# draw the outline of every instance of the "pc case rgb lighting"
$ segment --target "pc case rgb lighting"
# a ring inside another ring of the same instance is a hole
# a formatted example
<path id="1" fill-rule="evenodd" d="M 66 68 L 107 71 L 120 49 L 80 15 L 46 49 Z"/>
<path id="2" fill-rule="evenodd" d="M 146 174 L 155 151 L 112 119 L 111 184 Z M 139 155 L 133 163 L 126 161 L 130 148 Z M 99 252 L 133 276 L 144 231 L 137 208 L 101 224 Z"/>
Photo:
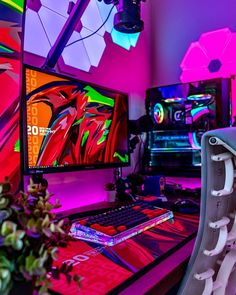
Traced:
<path id="1" fill-rule="evenodd" d="M 148 147 L 146 153 L 146 157 L 145 168 L 150 171 L 165 172 L 169 174 L 181 173 L 200 172 L 201 159 L 200 155 L 201 149 L 201 139 L 203 134 L 208 130 L 221 128 L 231 125 L 231 79 L 214 79 L 190 83 L 170 85 L 161 87 L 152 88 L 147 91 L 146 106 L 147 112 L 152 118 L 154 125 L 153 129 L 148 134 Z"/>

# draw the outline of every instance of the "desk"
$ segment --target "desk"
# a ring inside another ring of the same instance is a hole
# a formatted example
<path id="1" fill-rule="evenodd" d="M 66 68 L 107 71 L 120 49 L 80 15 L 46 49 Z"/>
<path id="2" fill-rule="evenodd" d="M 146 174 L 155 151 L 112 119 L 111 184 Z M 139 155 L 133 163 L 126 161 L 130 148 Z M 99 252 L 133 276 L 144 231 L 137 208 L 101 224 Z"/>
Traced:
<path id="1" fill-rule="evenodd" d="M 198 216 L 180 214 L 176 213 L 174 218 L 129 239 L 121 243 L 111 247 L 83 241 L 74 241 L 70 243 L 69 247 L 60 251 L 57 264 L 66 261 L 74 265 L 73 272 L 79 274 L 82 278 L 80 291 L 77 290 L 77 286 L 72 283 L 69 287 L 63 278 L 58 281 L 53 281 L 53 289 L 60 294 L 66 295 L 68 294 L 73 295 L 77 294 L 85 295 L 124 294 L 122 295 L 134 294 L 138 295 L 153 291 L 153 294 L 163 295 L 165 291 L 169 289 L 176 283 L 177 276 L 173 275 L 181 264 L 188 259 L 191 254 L 194 239 L 196 235 L 198 226 Z M 162 286 L 163 291 L 154 292 L 157 286 Z M 170 274 L 172 277 L 169 282 L 165 280 Z"/>

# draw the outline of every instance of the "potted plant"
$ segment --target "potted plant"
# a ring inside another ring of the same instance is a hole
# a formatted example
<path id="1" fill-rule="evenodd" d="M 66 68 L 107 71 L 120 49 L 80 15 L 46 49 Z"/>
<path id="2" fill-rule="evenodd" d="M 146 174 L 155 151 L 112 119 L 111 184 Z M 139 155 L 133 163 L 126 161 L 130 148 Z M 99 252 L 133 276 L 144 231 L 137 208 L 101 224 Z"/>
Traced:
<path id="1" fill-rule="evenodd" d="M 33 292 L 35 285 L 38 289 L 39 294 L 48 294 L 47 291 L 50 284 L 49 271 L 51 271 L 53 262 L 56 258 L 58 247 L 65 247 L 70 239 L 68 233 L 68 225 L 65 224 L 64 220 L 56 221 L 56 217 L 52 210 L 60 206 L 58 200 L 53 204 L 49 201 L 50 195 L 47 190 L 40 185 L 34 184 L 31 180 L 27 193 L 22 193 L 16 197 L 10 193 L 11 186 L 7 178 L 4 183 L 0 183 L 0 294 L 4 295 L 9 294 L 13 294 L 16 288 L 16 294 L 28 295 Z M 71 266 L 63 265 L 59 268 L 55 269 L 51 274 L 53 276 L 62 273 L 67 277 L 68 281 L 72 280 L 79 281 L 79 276 L 70 276 Z M 20 289 L 23 285 L 24 290 Z"/>

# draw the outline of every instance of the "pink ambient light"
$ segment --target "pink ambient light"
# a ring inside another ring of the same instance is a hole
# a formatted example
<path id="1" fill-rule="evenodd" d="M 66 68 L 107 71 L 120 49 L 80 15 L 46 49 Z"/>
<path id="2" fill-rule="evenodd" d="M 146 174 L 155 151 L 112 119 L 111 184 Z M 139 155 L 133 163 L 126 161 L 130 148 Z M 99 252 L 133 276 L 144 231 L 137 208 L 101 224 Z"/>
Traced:
<path id="1" fill-rule="evenodd" d="M 182 72 L 180 79 L 183 82 L 195 81 L 219 77 L 229 77 L 236 73 L 236 33 L 231 32 L 229 28 L 224 28 L 215 31 L 207 32 L 202 34 L 197 42 L 192 42 L 189 47 L 180 65 Z"/>

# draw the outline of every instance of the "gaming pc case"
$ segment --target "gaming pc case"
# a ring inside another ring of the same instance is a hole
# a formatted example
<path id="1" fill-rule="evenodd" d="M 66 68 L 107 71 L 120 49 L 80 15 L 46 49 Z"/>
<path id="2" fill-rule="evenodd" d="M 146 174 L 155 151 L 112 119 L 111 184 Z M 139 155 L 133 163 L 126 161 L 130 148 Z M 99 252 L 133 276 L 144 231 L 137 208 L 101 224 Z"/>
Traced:
<path id="1" fill-rule="evenodd" d="M 147 140 L 147 146 L 145 154 L 145 169 L 149 172 L 172 174 L 196 174 L 200 173 L 201 157 L 201 139 L 203 134 L 209 130 L 226 127 L 231 125 L 231 79 L 225 78 L 214 79 L 188 83 L 178 84 L 152 88 L 147 91 L 146 102 L 146 110 L 153 120 L 154 126 L 148 133 Z"/>

